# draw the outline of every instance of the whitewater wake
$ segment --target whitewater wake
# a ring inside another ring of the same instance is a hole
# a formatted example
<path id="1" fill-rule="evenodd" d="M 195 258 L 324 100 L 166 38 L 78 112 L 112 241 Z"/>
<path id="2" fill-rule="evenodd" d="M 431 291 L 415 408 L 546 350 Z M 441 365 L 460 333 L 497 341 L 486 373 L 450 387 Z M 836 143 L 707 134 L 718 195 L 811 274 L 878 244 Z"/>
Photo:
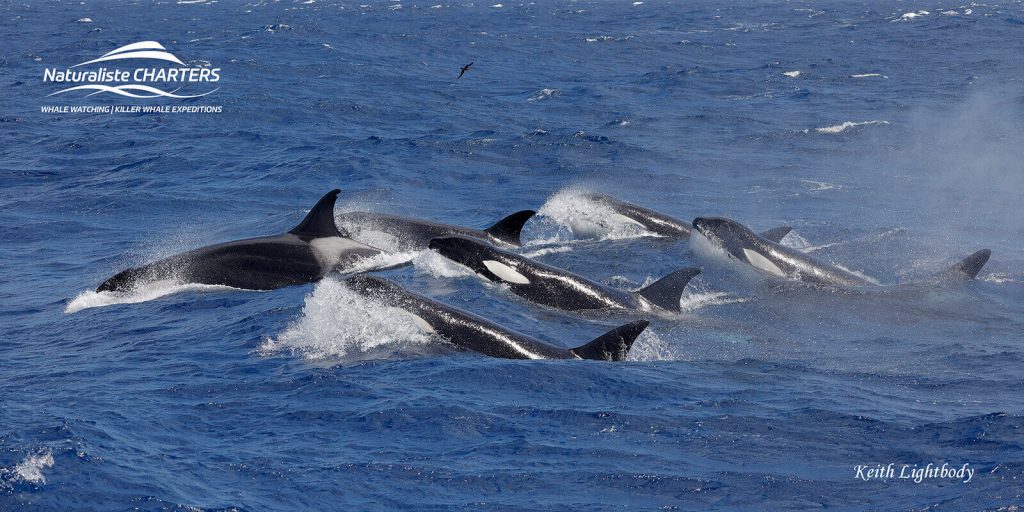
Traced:
<path id="1" fill-rule="evenodd" d="M 647 230 L 637 223 L 621 215 L 602 203 L 591 200 L 587 197 L 588 191 L 577 187 L 570 187 L 555 193 L 538 211 L 538 216 L 546 219 L 555 224 L 555 232 L 550 234 L 545 240 L 550 243 L 566 240 L 562 237 L 569 233 L 574 239 L 612 240 L 658 235 Z"/>
<path id="2" fill-rule="evenodd" d="M 409 351 L 430 343 L 431 338 L 417 327 L 411 316 L 399 309 L 386 306 L 363 297 L 345 287 L 343 283 L 333 278 L 328 278 L 321 281 L 306 298 L 300 316 L 275 337 L 265 339 L 257 349 L 257 354 L 268 357 L 283 353 L 299 356 L 310 362 L 382 358 L 398 353 Z"/>
<path id="3" fill-rule="evenodd" d="M 67 314 L 75 313 L 82 310 L 119 304 L 132 304 L 146 302 L 177 293 L 188 292 L 241 291 L 241 289 L 227 286 L 186 283 L 176 280 L 162 280 L 140 286 L 128 292 L 104 291 L 86 291 L 79 294 L 69 301 L 64 311 Z"/>

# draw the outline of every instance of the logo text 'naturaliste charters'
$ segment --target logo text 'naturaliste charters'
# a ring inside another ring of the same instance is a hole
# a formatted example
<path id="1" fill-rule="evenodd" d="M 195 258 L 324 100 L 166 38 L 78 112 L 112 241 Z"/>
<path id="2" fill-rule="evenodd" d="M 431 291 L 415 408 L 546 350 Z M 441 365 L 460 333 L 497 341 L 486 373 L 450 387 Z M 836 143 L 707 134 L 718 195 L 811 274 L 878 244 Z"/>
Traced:
<path id="1" fill-rule="evenodd" d="M 86 96 L 107 93 L 133 98 L 171 98 L 182 99 L 202 97 L 215 92 L 219 87 L 196 94 L 178 93 L 189 85 L 202 84 L 214 84 L 220 80 L 220 68 L 202 67 L 189 67 L 156 41 L 142 41 L 120 47 L 97 58 L 80 63 L 66 69 L 48 68 L 44 70 L 44 82 L 71 85 L 48 95 L 53 96 L 75 91 L 94 91 Z M 129 63 L 141 63 L 155 60 L 169 62 L 176 66 L 149 67 L 141 66 L 124 68 L 120 66 Z M 75 69 L 99 63 L 108 63 L 96 69 Z"/>

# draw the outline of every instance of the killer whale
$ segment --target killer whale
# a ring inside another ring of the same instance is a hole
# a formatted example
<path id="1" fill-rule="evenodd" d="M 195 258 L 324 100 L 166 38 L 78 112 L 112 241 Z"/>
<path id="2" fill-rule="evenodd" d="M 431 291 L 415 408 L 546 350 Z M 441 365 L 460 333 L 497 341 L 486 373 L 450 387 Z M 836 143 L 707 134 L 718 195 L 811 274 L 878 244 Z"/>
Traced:
<path id="1" fill-rule="evenodd" d="M 222 285 L 251 290 L 266 290 L 316 281 L 331 271 L 344 271 L 365 258 L 383 254 L 380 250 L 352 240 L 335 225 L 333 210 L 339 190 L 335 189 L 323 196 L 298 225 L 284 234 L 233 241 L 199 248 L 138 267 L 127 269 L 104 281 L 95 291 L 126 291 L 148 282 L 170 279 L 199 284 Z"/>
<path id="2" fill-rule="evenodd" d="M 517 247 L 521 245 L 520 235 L 525 223 L 537 213 L 532 210 L 522 210 L 514 213 L 500 220 L 491 226 L 482 230 L 394 215 L 369 212 L 347 212 L 338 216 L 338 220 L 355 238 L 360 239 L 365 231 L 381 231 L 394 237 L 403 250 L 426 250 L 430 240 L 434 238 L 455 235 L 469 236 L 487 241 L 493 244 L 509 247 Z"/>
<path id="3" fill-rule="evenodd" d="M 842 287 L 855 287 L 878 286 L 874 282 L 836 266 L 819 261 L 806 254 L 761 237 L 745 226 L 733 220 L 720 217 L 697 217 L 692 224 L 696 234 L 690 239 L 698 244 L 707 242 L 720 249 L 724 250 L 730 259 L 735 259 L 773 276 L 817 284 Z M 974 279 L 992 254 L 990 250 L 982 249 L 965 258 L 939 276 L 943 278 Z"/>
<path id="4" fill-rule="evenodd" d="M 393 282 L 380 277 L 361 274 L 346 278 L 343 283 L 351 290 L 362 296 L 402 310 L 409 314 L 419 327 L 429 333 L 436 334 L 454 345 L 493 357 L 512 359 L 584 359 L 618 361 L 625 359 L 634 341 L 648 325 L 647 320 L 638 320 L 613 329 L 590 342 L 575 348 L 567 349 L 551 345 L 533 337 L 507 329 L 472 313 L 441 303 L 405 289 Z"/>
<path id="5" fill-rule="evenodd" d="M 648 231 L 662 236 L 674 238 L 684 238 L 689 237 L 692 229 L 691 223 L 659 212 L 617 199 L 609 195 L 595 192 L 588 192 L 582 195 L 585 199 L 604 206 L 612 210 L 619 220 L 638 225 Z M 788 226 L 780 226 L 761 233 L 760 236 L 775 242 L 779 242 L 793 229 Z"/>
<path id="6" fill-rule="evenodd" d="M 453 236 L 432 239 L 428 247 L 449 259 L 468 267 L 483 277 L 495 282 L 506 284 L 513 293 L 533 302 L 564 310 L 575 311 L 606 309 L 620 309 L 642 311 L 656 308 L 672 312 L 680 312 L 680 297 L 689 281 L 701 271 L 695 268 L 680 269 L 637 291 L 619 290 L 593 281 L 559 268 L 537 262 L 522 256 L 496 248 L 484 242 L 469 237 Z"/>

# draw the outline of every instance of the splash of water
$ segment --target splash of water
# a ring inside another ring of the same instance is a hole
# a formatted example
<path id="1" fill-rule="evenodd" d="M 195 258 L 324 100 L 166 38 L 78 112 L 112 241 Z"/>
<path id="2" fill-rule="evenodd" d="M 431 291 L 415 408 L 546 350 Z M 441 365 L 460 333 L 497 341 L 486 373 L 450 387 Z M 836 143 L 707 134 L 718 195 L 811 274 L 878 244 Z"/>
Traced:
<path id="1" fill-rule="evenodd" d="M 681 359 L 685 356 L 679 352 L 678 347 L 675 347 L 649 328 L 636 339 L 627 357 L 628 361 L 668 361 Z"/>
<path id="2" fill-rule="evenodd" d="M 567 229 L 575 238 L 603 240 L 625 239 L 657 235 L 644 229 L 641 225 L 617 213 L 608 206 L 590 199 L 586 195 L 588 191 L 577 187 L 570 187 L 560 191 L 551 197 L 538 211 L 538 216 L 542 216 Z"/>
<path id="3" fill-rule="evenodd" d="M 706 307 L 748 302 L 747 298 L 727 292 L 717 291 L 711 289 L 705 284 L 698 280 L 693 280 L 688 284 L 686 293 L 683 294 L 680 299 L 680 312 L 685 313 L 692 312 Z"/>
<path id="4" fill-rule="evenodd" d="M 418 269 L 435 278 L 450 278 L 472 276 L 476 275 L 473 271 L 467 267 L 451 260 L 432 250 L 427 250 L 417 253 L 412 260 L 413 265 Z"/>
<path id="5" fill-rule="evenodd" d="M 851 128 L 874 125 L 889 125 L 890 123 L 884 120 L 872 120 L 868 121 L 858 122 L 847 121 L 839 124 L 815 128 L 815 131 L 819 133 L 830 134 L 839 134 Z"/>
<path id="6" fill-rule="evenodd" d="M 242 289 L 227 286 L 186 283 L 171 279 L 151 282 L 126 292 L 112 291 L 83 291 L 69 301 L 64 311 L 67 314 L 75 313 L 84 309 L 109 306 L 119 304 L 132 304 L 146 302 L 182 292 L 190 292 L 238 291 Z"/>
<path id="7" fill-rule="evenodd" d="M 345 274 L 352 274 L 394 267 L 414 261 L 421 253 L 420 251 L 405 251 L 403 252 L 384 252 L 358 261 L 351 267 L 345 270 Z"/>
<path id="8" fill-rule="evenodd" d="M 409 251 L 409 244 L 390 233 L 373 229 L 369 227 L 356 225 L 351 225 L 347 227 L 355 239 L 362 243 L 389 253 Z"/>
<path id="9" fill-rule="evenodd" d="M 52 453 L 49 449 L 45 448 L 28 455 L 24 460 L 16 465 L 12 468 L 0 468 L 0 488 L 7 487 L 19 481 L 37 485 L 41 485 L 47 483 L 43 470 L 54 467 L 55 461 Z"/>
<path id="10" fill-rule="evenodd" d="M 981 280 L 987 282 L 999 284 L 1012 283 L 1017 283 L 1022 282 L 1018 279 L 1013 277 L 1009 274 L 1005 273 L 991 273 L 986 275 L 979 278 Z"/>
<path id="11" fill-rule="evenodd" d="M 305 299 L 301 315 L 289 325 L 275 338 L 266 338 L 257 349 L 258 354 L 267 357 L 283 353 L 300 356 L 309 362 L 345 360 L 355 360 L 387 356 L 430 343 L 431 338 L 419 329 L 410 315 L 399 309 L 386 306 L 365 298 L 350 290 L 341 282 L 333 278 L 328 278 L 321 281 Z"/>

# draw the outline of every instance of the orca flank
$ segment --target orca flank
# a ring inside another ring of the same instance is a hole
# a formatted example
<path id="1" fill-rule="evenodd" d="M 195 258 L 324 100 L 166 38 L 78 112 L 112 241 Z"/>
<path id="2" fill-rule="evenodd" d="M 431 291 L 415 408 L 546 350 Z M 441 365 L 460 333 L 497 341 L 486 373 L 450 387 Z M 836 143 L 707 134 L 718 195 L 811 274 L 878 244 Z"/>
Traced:
<path id="1" fill-rule="evenodd" d="M 347 287 L 362 296 L 401 310 L 412 316 L 413 321 L 423 330 L 442 338 L 456 346 L 492 357 L 512 359 L 586 359 L 610 361 L 620 361 L 625 359 L 633 343 L 648 325 L 647 320 L 639 320 L 613 329 L 593 340 L 576 348 L 568 349 L 552 345 L 530 336 L 503 327 L 475 314 L 442 303 L 405 289 L 393 282 L 380 277 L 363 274 L 349 277 L 344 282 Z"/>
<path id="2" fill-rule="evenodd" d="M 596 282 L 562 269 L 538 262 L 469 237 L 452 236 L 433 239 L 429 245 L 431 249 L 451 260 L 467 267 L 486 279 L 506 285 L 511 292 L 533 302 L 562 310 L 575 311 L 610 309 L 621 309 L 637 311 L 646 310 L 652 307 L 671 312 L 680 312 L 680 299 L 689 281 L 701 271 L 695 268 L 685 268 L 672 273 L 646 287 L 636 291 L 619 290 Z"/>
<path id="3" fill-rule="evenodd" d="M 338 217 L 340 223 L 356 238 L 362 240 L 371 240 L 374 232 L 383 233 L 393 238 L 398 247 L 390 248 L 396 251 L 407 250 L 426 250 L 431 239 L 441 237 L 458 235 L 472 237 L 505 247 L 519 247 L 521 243 L 521 233 L 527 221 L 537 213 L 532 210 L 522 210 L 506 216 L 489 227 L 482 230 L 400 216 L 369 212 L 345 212 Z"/>
<path id="4" fill-rule="evenodd" d="M 665 237 L 684 238 L 689 237 L 692 231 L 691 223 L 656 211 L 617 199 L 609 195 L 595 192 L 588 192 L 582 196 L 588 200 L 610 209 L 617 215 L 626 220 L 642 227 L 649 232 Z M 762 237 L 775 242 L 779 242 L 793 229 L 788 226 L 780 226 L 761 233 Z"/>
<path id="5" fill-rule="evenodd" d="M 693 243 L 710 245 L 725 252 L 730 259 L 744 263 L 764 273 L 781 278 L 839 287 L 874 287 L 879 285 L 858 275 L 834 265 L 819 261 L 806 254 L 755 234 L 747 227 L 730 219 L 718 217 L 698 217 L 693 222 L 694 230 L 701 236 L 692 238 Z M 961 279 L 974 279 L 992 254 L 988 249 L 982 249 L 964 259 L 939 276 L 949 276 Z"/>
<path id="6" fill-rule="evenodd" d="M 229 286 L 242 289 L 267 290 L 317 281 L 329 272 L 338 271 L 344 272 L 366 258 L 382 254 L 380 250 L 354 241 L 344 236 L 334 223 L 333 210 L 339 190 L 335 189 L 324 195 L 297 226 L 283 234 L 234 241 L 199 248 L 138 267 L 125 270 L 106 280 L 97 288 L 97 292 L 128 291 L 150 282 L 165 280 L 176 280 L 189 283 Z"/>

